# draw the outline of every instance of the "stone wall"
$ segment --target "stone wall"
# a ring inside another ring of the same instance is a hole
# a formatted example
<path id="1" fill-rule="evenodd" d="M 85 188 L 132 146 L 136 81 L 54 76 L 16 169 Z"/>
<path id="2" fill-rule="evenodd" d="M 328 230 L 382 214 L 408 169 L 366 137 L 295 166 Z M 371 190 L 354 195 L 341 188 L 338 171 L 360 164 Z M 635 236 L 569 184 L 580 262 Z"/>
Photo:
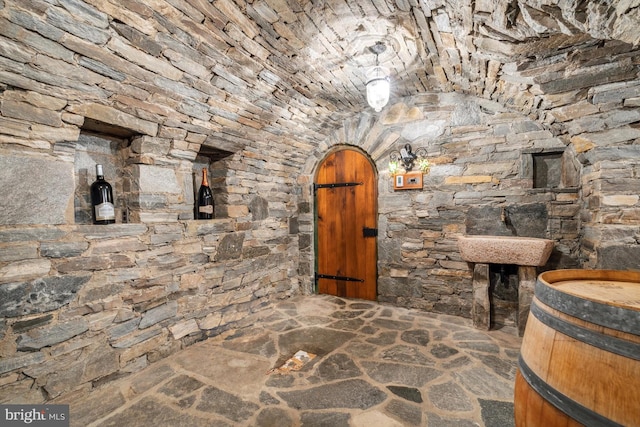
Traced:
<path id="1" fill-rule="evenodd" d="M 388 107 L 378 118 L 367 113 L 345 123 L 344 127 L 329 138 L 309 160 L 300 183 L 312 182 L 314 168 L 326 148 L 345 143 L 360 147 L 375 160 L 379 173 L 378 295 L 380 301 L 468 317 L 470 313 L 472 266 L 461 260 L 457 245 L 457 236 L 464 234 L 513 235 L 550 238 L 556 242 L 553 254 L 542 270 L 564 268 L 605 268 L 640 269 L 638 235 L 640 204 L 635 190 L 640 184 L 638 165 L 640 157 L 637 131 L 627 120 L 637 115 L 637 110 L 628 108 L 623 96 L 613 104 L 593 97 L 590 108 L 565 107 L 554 112 L 569 111 L 574 113 L 557 120 L 553 128 L 487 100 L 455 94 L 434 94 L 409 98 Z M 394 191 L 388 165 L 390 151 L 399 149 L 408 142 L 414 149 L 425 148 L 432 165 L 421 190 Z M 545 152 L 562 154 L 559 184 L 556 188 L 533 188 L 532 155 Z M 609 118 L 612 131 L 592 131 L 594 109 Z M 310 207 L 299 220 L 307 226 L 300 233 L 311 231 L 313 198 L 309 190 L 303 194 Z M 314 247 L 305 246 L 301 254 L 301 272 L 311 270 Z M 592 90 L 614 97 L 621 89 L 616 85 L 604 85 Z M 558 131 L 560 125 L 574 128 L 575 137 Z M 626 85 L 628 97 L 637 97 L 639 92 Z M 302 277 L 305 288 L 312 289 L 313 282 Z M 311 235 L 300 235 L 300 241 L 311 241 Z"/>
<path id="2" fill-rule="evenodd" d="M 568 148 L 567 153 L 579 171 L 580 207 L 580 265 L 585 268 L 620 269 L 639 269 L 640 235 L 638 231 L 640 206 L 637 191 L 639 181 L 638 162 L 640 155 L 640 107 L 639 52 L 631 46 L 617 41 L 602 41 L 595 46 L 591 40 L 588 46 L 574 47 L 570 53 L 566 52 L 556 57 L 533 59 L 504 68 L 505 80 L 502 93 L 495 92 L 491 97 L 512 106 L 530 116 L 563 141 Z"/>
<path id="3" fill-rule="evenodd" d="M 334 135 L 328 144 L 350 143 L 364 149 L 375 160 L 379 173 L 378 300 L 394 304 L 468 317 L 471 313 L 472 266 L 461 259 L 457 245 L 457 236 L 465 234 L 517 235 L 556 239 L 556 251 L 547 268 L 578 266 L 578 223 L 579 201 L 577 188 L 533 189 L 533 177 L 530 169 L 523 168 L 529 161 L 530 152 L 567 149 L 562 141 L 542 126 L 521 114 L 510 112 L 493 102 L 459 94 L 435 94 L 414 97 L 389 107 L 380 118 L 364 115 L 348 124 L 342 132 Z M 423 176 L 423 190 L 394 191 L 392 177 L 388 171 L 389 153 L 402 147 L 409 142 L 415 151 L 425 147 L 431 166 L 429 173 Z M 519 225 L 519 220 L 532 216 L 538 220 L 529 222 Z"/>
<path id="4" fill-rule="evenodd" d="M 235 57 L 256 78 L 266 67 L 219 38 L 223 15 L 207 2 L 175 8 L 167 3 L 159 10 L 137 3 L 129 9 L 106 2 L 0 1 L 0 402 L 40 402 L 75 388 L 86 389 L 130 373 L 193 342 L 231 328 L 247 327 L 259 317 L 259 309 L 273 300 L 299 292 L 297 269 L 297 190 L 294 185 L 301 153 L 308 149 L 310 135 L 302 132 L 306 115 L 298 108 L 273 98 L 270 102 L 259 101 L 277 90 L 278 81 L 256 80 L 254 89 L 235 74 Z M 118 215 L 116 225 L 94 226 L 89 223 L 88 185 L 95 179 L 95 163 L 105 163 L 107 178 L 114 186 Z M 193 189 L 199 185 L 200 168 L 208 168 L 216 205 L 216 220 L 193 221 Z M 194 28 L 192 20 L 217 24 Z M 234 15 L 234 6 L 225 11 Z"/>
<path id="5" fill-rule="evenodd" d="M 0 227 L 0 332 L 0 402 L 40 402 L 78 388 L 91 388 L 140 369 L 192 343 L 232 328 L 248 327 L 260 318 L 260 309 L 274 301 L 297 293 L 299 289 L 295 261 L 291 256 L 297 249 L 297 239 L 287 218 L 270 218 L 258 221 L 243 221 L 232 219 L 145 224 Z"/>

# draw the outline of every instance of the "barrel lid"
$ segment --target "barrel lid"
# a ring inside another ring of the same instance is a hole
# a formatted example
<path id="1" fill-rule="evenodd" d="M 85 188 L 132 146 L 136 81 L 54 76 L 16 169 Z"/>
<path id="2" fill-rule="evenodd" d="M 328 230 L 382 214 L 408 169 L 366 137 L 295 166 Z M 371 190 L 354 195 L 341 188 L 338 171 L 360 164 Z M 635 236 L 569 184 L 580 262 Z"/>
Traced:
<path id="1" fill-rule="evenodd" d="M 640 311 L 640 283 L 611 280 L 593 280 L 586 279 L 582 280 L 569 280 L 557 282 L 550 285 L 562 292 L 601 303 Z"/>
<path id="2" fill-rule="evenodd" d="M 640 334 L 640 272 L 632 271 L 606 270 L 554 270 L 540 274 L 536 283 L 535 296 L 547 305 L 567 314 L 599 325 L 634 334 Z"/>

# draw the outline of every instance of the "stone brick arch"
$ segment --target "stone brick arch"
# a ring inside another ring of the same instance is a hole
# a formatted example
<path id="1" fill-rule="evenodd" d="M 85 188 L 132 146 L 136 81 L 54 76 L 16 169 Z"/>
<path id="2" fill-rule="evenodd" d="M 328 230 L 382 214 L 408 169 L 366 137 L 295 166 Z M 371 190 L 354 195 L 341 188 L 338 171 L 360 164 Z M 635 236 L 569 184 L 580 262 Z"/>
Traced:
<path id="1" fill-rule="evenodd" d="M 313 279 L 315 255 L 313 241 L 314 207 L 313 184 L 317 169 L 324 158 L 331 152 L 346 146 L 354 147 L 359 149 L 372 160 L 373 165 L 377 166 L 377 161 L 366 148 L 367 144 L 371 137 L 371 132 L 366 131 L 366 124 L 375 125 L 377 119 L 370 114 L 365 113 L 344 121 L 342 127 L 331 134 L 307 159 L 301 170 L 298 180 L 301 189 L 299 209 L 299 223 L 309 225 L 304 231 L 300 230 L 300 239 L 302 243 L 300 249 L 300 263 L 299 268 L 301 289 L 304 294 L 310 294 L 314 293 Z"/>
<path id="2" fill-rule="evenodd" d="M 298 178 L 300 189 L 299 220 L 301 224 L 308 224 L 308 228 L 300 230 L 300 238 L 303 243 L 300 248 L 300 263 L 299 268 L 302 293 L 313 294 L 313 266 L 314 262 L 313 231 L 314 212 L 313 183 L 317 166 L 328 153 L 345 145 L 358 148 L 370 158 L 376 167 L 379 181 L 388 178 L 388 156 L 391 150 L 397 150 L 407 142 L 412 143 L 425 144 L 447 132 L 447 127 L 451 122 L 458 125 L 471 123 L 460 123 L 461 119 L 455 117 L 455 110 L 432 114 L 424 114 L 442 100 L 448 103 L 457 103 L 461 105 L 473 105 L 474 111 L 476 103 L 484 103 L 485 110 L 503 110 L 503 108 L 494 102 L 462 94 L 452 93 L 448 94 L 430 94 L 408 97 L 388 106 L 381 114 L 377 115 L 367 111 L 343 121 L 341 127 L 330 134 L 307 159 Z M 401 131 L 409 122 L 422 125 L 419 131 L 424 133 L 418 137 Z M 441 114 L 452 115 L 451 121 L 434 118 Z M 436 130 L 429 130 L 423 125 L 427 122 L 435 123 Z"/>

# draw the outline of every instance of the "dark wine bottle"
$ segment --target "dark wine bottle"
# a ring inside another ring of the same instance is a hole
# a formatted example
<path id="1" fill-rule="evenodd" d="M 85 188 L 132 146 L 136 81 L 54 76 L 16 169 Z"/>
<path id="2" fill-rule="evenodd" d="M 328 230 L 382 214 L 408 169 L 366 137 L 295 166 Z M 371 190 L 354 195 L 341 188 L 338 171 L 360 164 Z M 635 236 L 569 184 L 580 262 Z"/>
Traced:
<path id="1" fill-rule="evenodd" d="M 206 168 L 202 168 L 202 182 L 199 190 L 197 208 L 198 219 L 212 219 L 214 215 L 214 202 L 212 193 L 208 183 L 207 172 Z"/>
<path id="2" fill-rule="evenodd" d="M 91 197 L 93 220 L 93 224 L 108 224 L 115 223 L 115 209 L 114 207 L 112 187 L 104 178 L 103 168 L 101 164 L 96 164 L 96 171 L 97 179 L 91 186 Z"/>

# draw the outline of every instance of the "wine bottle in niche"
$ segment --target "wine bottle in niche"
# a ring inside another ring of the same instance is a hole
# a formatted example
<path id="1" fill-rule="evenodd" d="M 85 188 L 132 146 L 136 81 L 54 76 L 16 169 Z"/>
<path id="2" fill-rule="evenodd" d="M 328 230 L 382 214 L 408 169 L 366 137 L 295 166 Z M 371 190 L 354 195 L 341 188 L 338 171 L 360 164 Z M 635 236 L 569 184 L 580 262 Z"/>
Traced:
<path id="1" fill-rule="evenodd" d="M 212 219 L 214 212 L 214 202 L 212 193 L 208 183 L 207 170 L 206 168 L 202 168 L 202 182 L 199 190 L 197 207 L 197 211 L 198 219 Z"/>
<path id="2" fill-rule="evenodd" d="M 112 187 L 104 178 L 103 168 L 101 164 L 96 164 L 96 171 L 97 179 L 91 186 L 91 197 L 93 220 L 93 224 L 108 224 L 115 223 L 115 209 L 114 207 Z"/>

